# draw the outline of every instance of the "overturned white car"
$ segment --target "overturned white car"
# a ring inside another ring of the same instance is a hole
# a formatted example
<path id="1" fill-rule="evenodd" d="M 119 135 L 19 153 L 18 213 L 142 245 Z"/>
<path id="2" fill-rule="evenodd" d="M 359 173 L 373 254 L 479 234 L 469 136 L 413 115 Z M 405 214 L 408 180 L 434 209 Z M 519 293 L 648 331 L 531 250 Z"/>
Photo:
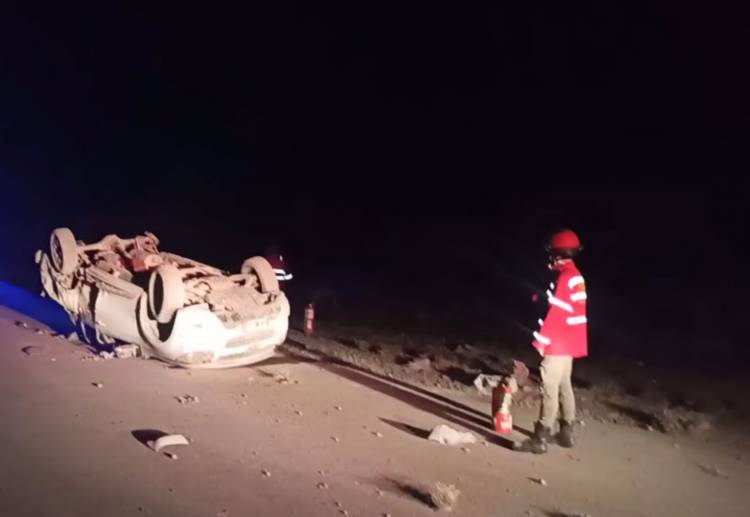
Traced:
<path id="1" fill-rule="evenodd" d="M 94 244 L 78 243 L 70 229 L 60 228 L 52 232 L 49 252 L 37 251 L 36 256 L 45 293 L 64 308 L 75 323 L 93 327 L 100 342 L 113 343 L 117 341 L 139 345 L 144 357 L 155 357 L 172 364 L 190 368 L 210 368 L 247 365 L 273 356 L 276 346 L 284 342 L 288 330 L 289 304 L 269 263 L 262 257 L 249 258 L 243 263 L 239 274 L 231 274 L 184 257 L 158 250 L 159 241 L 151 232 L 126 240 L 110 234 Z"/>

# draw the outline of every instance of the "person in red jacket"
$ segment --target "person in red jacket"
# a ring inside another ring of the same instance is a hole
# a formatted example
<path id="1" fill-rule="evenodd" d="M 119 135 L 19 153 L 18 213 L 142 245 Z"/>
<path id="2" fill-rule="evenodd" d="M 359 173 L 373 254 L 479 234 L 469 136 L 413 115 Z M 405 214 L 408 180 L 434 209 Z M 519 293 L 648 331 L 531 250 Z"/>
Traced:
<path id="1" fill-rule="evenodd" d="M 557 274 L 557 278 L 547 291 L 548 310 L 544 320 L 539 320 L 540 328 L 534 332 L 532 345 L 543 358 L 540 366 L 543 396 L 539 419 L 535 426 L 534 435 L 526 444 L 531 451 L 537 454 L 547 452 L 547 444 L 550 438 L 561 407 L 560 429 L 556 441 L 562 446 L 571 448 L 574 444 L 575 403 L 572 381 L 573 360 L 588 355 L 586 303 L 587 297 L 584 279 L 573 260 L 582 249 L 578 236 L 571 230 L 564 230 L 553 234 L 547 247 L 549 254 L 549 268 Z"/>
<path id="2" fill-rule="evenodd" d="M 288 282 L 294 277 L 288 270 L 288 266 L 278 246 L 272 245 L 266 249 L 265 257 L 270 264 L 279 283 L 279 288 L 282 290 L 288 286 Z"/>

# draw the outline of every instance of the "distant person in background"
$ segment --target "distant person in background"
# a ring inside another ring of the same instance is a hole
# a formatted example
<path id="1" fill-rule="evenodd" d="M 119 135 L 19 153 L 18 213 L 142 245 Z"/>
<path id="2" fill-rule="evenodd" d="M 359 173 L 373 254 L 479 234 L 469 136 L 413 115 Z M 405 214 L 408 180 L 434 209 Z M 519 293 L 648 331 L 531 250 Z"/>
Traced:
<path id="1" fill-rule="evenodd" d="M 286 263 L 278 245 L 270 245 L 266 250 L 265 257 L 269 262 L 274 271 L 276 277 L 279 282 L 280 289 L 283 290 L 288 286 L 288 282 L 294 277 L 289 271 Z"/>
<path id="2" fill-rule="evenodd" d="M 553 234 L 547 247 L 549 255 L 549 269 L 558 276 L 546 292 L 548 307 L 546 317 L 539 320 L 540 328 L 533 333 L 534 339 L 532 345 L 542 357 L 540 369 L 542 381 L 542 392 L 543 396 L 539 419 L 536 424 L 532 438 L 524 442 L 524 449 L 539 454 L 546 452 L 561 406 L 560 430 L 557 436 L 557 443 L 564 447 L 574 447 L 575 402 L 572 381 L 573 360 L 588 355 L 587 342 L 586 291 L 583 277 L 573 260 L 583 248 L 578 237 L 572 230 L 564 230 Z"/>

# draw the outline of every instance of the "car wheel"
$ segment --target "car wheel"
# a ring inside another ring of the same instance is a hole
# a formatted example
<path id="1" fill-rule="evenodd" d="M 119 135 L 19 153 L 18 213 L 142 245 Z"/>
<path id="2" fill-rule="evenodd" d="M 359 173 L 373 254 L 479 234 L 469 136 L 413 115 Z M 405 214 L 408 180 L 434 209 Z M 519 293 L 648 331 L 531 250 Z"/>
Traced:
<path id="1" fill-rule="evenodd" d="M 50 256 L 53 267 L 59 272 L 63 274 L 70 274 L 76 269 L 78 262 L 78 253 L 76 240 L 72 232 L 69 228 L 58 228 L 53 231 L 50 238 Z"/>
<path id="2" fill-rule="evenodd" d="M 271 265 L 265 258 L 258 256 L 246 259 L 243 263 L 241 269 L 241 274 L 254 274 L 258 279 L 261 292 L 266 293 L 279 291 L 279 283 Z"/>
<path id="3" fill-rule="evenodd" d="M 183 307 L 185 298 L 185 290 L 180 271 L 173 265 L 165 264 L 156 269 L 151 275 L 149 280 L 148 297 L 149 309 L 159 323 L 169 323 L 177 310 Z"/>

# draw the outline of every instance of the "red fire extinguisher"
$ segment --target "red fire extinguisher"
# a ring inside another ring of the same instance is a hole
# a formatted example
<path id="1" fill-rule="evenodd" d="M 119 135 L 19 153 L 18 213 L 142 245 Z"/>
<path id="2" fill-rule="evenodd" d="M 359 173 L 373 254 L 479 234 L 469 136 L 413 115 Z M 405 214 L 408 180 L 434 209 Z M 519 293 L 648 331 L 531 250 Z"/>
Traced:
<path id="1" fill-rule="evenodd" d="M 513 423 L 510 408 L 512 400 L 512 394 L 511 387 L 506 385 L 507 386 L 500 387 L 495 391 L 499 394 L 500 390 L 502 390 L 503 396 L 500 406 L 495 412 L 493 419 L 495 431 L 500 434 L 511 434 L 513 430 Z"/>
<path id="2" fill-rule="evenodd" d="M 309 336 L 313 334 L 314 322 L 314 309 L 312 304 L 308 304 L 305 309 L 304 330 L 305 335 Z"/>

